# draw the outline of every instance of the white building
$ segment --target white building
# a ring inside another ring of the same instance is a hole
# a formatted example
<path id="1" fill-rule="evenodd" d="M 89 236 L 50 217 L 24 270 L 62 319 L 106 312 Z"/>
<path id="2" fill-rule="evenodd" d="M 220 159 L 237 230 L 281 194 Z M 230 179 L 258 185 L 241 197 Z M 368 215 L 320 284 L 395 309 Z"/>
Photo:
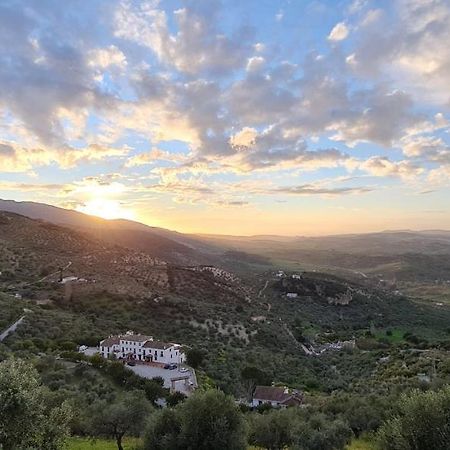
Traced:
<path id="1" fill-rule="evenodd" d="M 113 355 L 119 359 L 129 359 L 158 362 L 165 364 L 171 363 L 180 364 L 185 361 L 185 356 L 179 344 L 156 341 L 150 336 L 135 334 L 129 332 L 124 335 L 115 336 L 111 336 L 101 341 L 99 346 L 101 354 L 105 359 Z"/>
<path id="2" fill-rule="evenodd" d="M 287 298 L 297 298 L 298 296 L 298 294 L 296 293 L 290 293 L 292 292 L 286 294 Z"/>

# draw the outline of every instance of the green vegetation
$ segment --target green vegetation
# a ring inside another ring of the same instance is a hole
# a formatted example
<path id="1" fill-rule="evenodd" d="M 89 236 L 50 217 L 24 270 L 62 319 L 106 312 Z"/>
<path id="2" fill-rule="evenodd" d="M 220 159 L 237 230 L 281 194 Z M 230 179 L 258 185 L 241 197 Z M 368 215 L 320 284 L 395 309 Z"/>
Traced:
<path id="1" fill-rule="evenodd" d="M 246 441 L 245 421 L 243 416 L 232 399 L 219 391 L 212 390 L 205 392 L 201 391 L 173 409 L 166 409 L 154 415 L 146 433 L 144 445 L 145 450 L 180 450 L 185 449 L 208 450 L 212 449 L 219 450 L 245 450 L 247 446 Z"/>
<path id="2" fill-rule="evenodd" d="M 424 449 L 443 450 L 448 450 L 450 441 L 450 386 L 436 392 L 424 392 L 416 391 L 409 395 L 403 395 L 397 406 L 395 414 L 378 430 L 378 440 L 382 449 L 387 450 L 420 450 Z"/>
<path id="3" fill-rule="evenodd" d="M 150 449 L 215 448 L 245 448 L 247 443 L 264 448 L 314 450 L 371 448 L 371 436 L 378 434 L 379 441 L 394 434 L 401 440 L 409 435 L 406 410 L 395 406 L 403 394 L 419 389 L 425 397 L 415 394 L 420 400 L 402 400 L 407 408 L 439 409 L 433 393 L 450 383 L 448 352 L 450 348 L 450 309 L 418 298 L 410 299 L 386 284 L 375 287 L 372 282 L 354 274 L 351 279 L 320 272 L 304 272 L 301 278 L 277 278 L 260 259 L 239 253 L 242 280 L 217 276 L 202 267 L 156 266 L 151 258 L 84 238 L 75 232 L 62 232 L 60 227 L 35 224 L 34 234 L 24 236 L 21 227 L 9 226 L 14 238 L 0 257 L 0 286 L 13 295 L 0 295 L 0 326 L 4 329 L 24 314 L 26 319 L 0 346 L 0 360 L 5 368 L 18 358 L 29 363 L 44 413 L 55 416 L 55 423 L 61 423 L 62 436 L 44 428 L 31 438 L 38 442 L 50 434 L 56 439 L 64 439 L 67 430 L 81 438 L 70 441 L 70 445 L 126 447 L 144 445 Z M 201 391 L 189 398 L 168 392 L 158 380 L 145 380 L 135 375 L 119 361 L 103 359 L 99 356 L 85 357 L 76 350 L 80 344 L 95 346 L 104 337 L 129 330 L 152 335 L 157 339 L 179 342 L 185 346 L 189 364 L 195 368 Z M 265 406 L 251 412 L 246 405 L 236 406 L 235 400 L 249 401 L 256 385 L 273 384 L 304 391 L 306 408 L 275 411 Z M 51 278 L 35 282 L 68 262 L 68 254 L 73 261 L 71 267 L 77 275 L 95 278 L 96 282 L 75 284 L 68 290 Z M 405 271 L 406 265 L 387 261 L 385 256 L 375 258 L 376 266 Z M 361 260 L 361 255 L 347 256 L 349 267 Z M 4 437 L 15 432 L 2 424 Z M 157 405 L 162 397 L 169 407 L 162 409 Z M 48 246 L 36 246 L 36 236 Z M 286 297 L 287 292 L 298 293 L 296 299 Z M 24 300 L 14 298 L 15 291 L 23 294 Z M 92 255 L 96 262 L 85 268 Z M 11 372 L 4 380 L 15 379 Z M 145 428 L 145 438 L 139 436 Z"/>
<path id="4" fill-rule="evenodd" d="M 61 448 L 69 432 L 68 424 L 72 414 L 69 404 L 64 402 L 57 406 L 53 406 L 49 392 L 40 383 L 37 373 L 33 367 L 21 360 L 8 360 L 0 363 L 0 444 L 2 449 L 6 450 L 25 449 L 40 449 L 57 450 Z"/>

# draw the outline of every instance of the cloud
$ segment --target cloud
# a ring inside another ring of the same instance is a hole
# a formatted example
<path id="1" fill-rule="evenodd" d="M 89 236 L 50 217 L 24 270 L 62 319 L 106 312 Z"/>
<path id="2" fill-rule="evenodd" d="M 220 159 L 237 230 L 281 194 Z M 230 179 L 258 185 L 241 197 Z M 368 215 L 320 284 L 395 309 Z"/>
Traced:
<path id="1" fill-rule="evenodd" d="M 352 109 L 348 109 L 341 119 L 329 125 L 329 130 L 336 130 L 336 134 L 331 139 L 341 140 L 350 145 L 355 145 L 361 142 L 374 142 L 390 148 L 395 141 L 403 137 L 408 129 L 424 121 L 424 116 L 414 112 L 412 99 L 409 95 L 401 91 L 386 92 L 382 89 L 374 89 L 370 91 L 357 92 L 353 97 Z"/>
<path id="2" fill-rule="evenodd" d="M 140 2 L 136 3 L 124 1 L 119 4 L 115 14 L 115 32 L 116 36 L 130 40 L 153 50 L 160 60 L 169 65 L 173 65 L 180 71 L 193 74 L 204 72 L 219 74 L 229 72 L 243 66 L 247 55 L 251 49 L 248 43 L 249 33 L 245 28 L 238 30 L 231 36 L 226 35 L 218 29 L 216 17 L 218 12 L 218 2 L 197 2 L 196 7 L 184 8 L 175 11 L 173 17 L 176 27 L 176 32 L 171 33 L 166 12 L 157 8 L 157 2 Z"/>
<path id="3" fill-rule="evenodd" d="M 392 162 L 388 158 L 384 157 L 374 156 L 365 161 L 360 164 L 359 168 L 367 172 L 372 175 L 385 177 L 386 176 L 392 176 L 407 179 L 411 179 L 420 175 L 425 171 L 422 167 L 415 165 L 409 161 Z"/>
<path id="4" fill-rule="evenodd" d="M 122 69 L 124 69 L 127 65 L 126 57 L 122 51 L 118 49 L 115 45 L 108 46 L 110 47 L 93 49 L 88 52 L 88 65 L 96 68 L 105 69 L 112 66 L 116 66 Z"/>
<path id="5" fill-rule="evenodd" d="M 252 146 L 255 144 L 255 140 L 258 134 L 256 128 L 244 127 L 242 130 L 235 134 L 230 137 L 230 145 L 235 148 L 239 148 L 244 149 Z"/>
<path id="6" fill-rule="evenodd" d="M 250 58 L 249 57 L 246 68 L 247 72 L 252 72 L 254 73 L 259 71 L 264 67 L 265 63 L 265 58 L 264 58 L 260 56 L 254 56 Z"/>
<path id="7" fill-rule="evenodd" d="M 91 144 L 83 148 L 66 147 L 61 149 L 29 148 L 16 145 L 18 144 L 7 142 L 0 143 L 0 166 L 2 172 L 26 172 L 38 167 L 50 165 L 52 163 L 57 163 L 62 169 L 70 169 L 82 162 L 90 163 L 109 158 L 126 156 L 130 149 L 126 147 L 117 148 L 106 147 L 96 144 Z"/>
<path id="8" fill-rule="evenodd" d="M 57 191 L 61 191 L 67 194 L 72 190 L 70 186 L 71 185 L 52 183 L 54 184 L 44 184 L 46 183 L 39 184 L 35 183 L 15 182 L 0 181 L 0 190 L 9 191 L 15 191 L 19 192 L 23 191 L 28 192 L 36 192 Z"/>
<path id="9" fill-rule="evenodd" d="M 380 72 L 386 74 L 414 96 L 428 103 L 433 102 L 443 104 L 450 102 L 448 87 L 450 80 L 450 55 L 447 44 L 450 40 L 450 6 L 447 0 L 400 0 L 393 3 L 392 15 L 383 10 L 369 10 L 361 20 L 354 42 L 355 49 L 352 56 L 353 68 L 359 73 L 370 77 L 379 76 Z"/>
<path id="10" fill-rule="evenodd" d="M 0 106 L 19 120 L 28 133 L 38 140 L 37 144 L 54 145 L 61 145 L 65 143 L 64 123 L 59 116 L 61 109 L 70 110 L 72 114 L 92 108 L 100 111 L 110 108 L 114 103 L 114 97 L 104 91 L 97 85 L 94 72 L 87 62 L 82 41 L 74 38 L 79 32 L 76 21 L 67 22 L 70 15 L 59 15 L 59 7 L 52 11 L 50 2 L 37 8 L 28 7 L 18 8 L 12 3 L 3 2 L 0 6 L 0 84 L 2 88 L 0 92 Z M 92 17 L 93 9 L 88 17 Z M 83 25 L 88 25 L 89 19 Z"/>
<path id="11" fill-rule="evenodd" d="M 161 161 L 182 162 L 186 160 L 186 156 L 180 154 L 176 154 L 153 147 L 150 152 L 141 153 L 130 158 L 129 157 L 124 166 L 128 168 L 151 164 L 157 161 Z"/>
<path id="12" fill-rule="evenodd" d="M 349 33 L 349 29 L 347 25 L 343 22 L 338 22 L 333 28 L 328 36 L 328 40 L 333 41 L 340 41 L 344 40 L 348 37 Z"/>
<path id="13" fill-rule="evenodd" d="M 299 57 L 289 52 L 289 29 L 281 50 L 275 37 L 254 32 L 245 25 L 246 19 L 229 22 L 228 12 L 219 1 L 187 1 L 175 12 L 156 0 L 80 3 L 79 9 L 48 0 L 37 7 L 31 1 L 25 9 L 0 4 L 0 133 L 0 172 L 26 172 L 56 164 L 64 170 L 89 164 L 103 163 L 114 166 L 105 170 L 123 171 L 124 176 L 137 167 L 149 165 L 150 191 L 170 192 L 178 198 L 209 198 L 208 202 L 247 202 L 229 185 L 226 199 L 218 196 L 219 186 L 210 187 L 211 181 L 221 176 L 241 180 L 262 177 L 290 177 L 293 184 L 289 193 L 312 194 L 352 193 L 352 189 L 293 183 L 305 171 L 315 171 L 314 178 L 323 178 L 322 168 L 335 168 L 342 172 L 360 170 L 372 176 L 397 178 L 397 184 L 421 177 L 443 178 L 450 159 L 445 105 L 448 100 L 450 61 L 448 53 L 450 6 L 443 0 L 400 0 L 386 9 L 369 9 L 369 2 L 355 0 L 347 10 L 349 14 L 313 44 L 322 51 L 311 51 Z M 345 39 L 345 46 L 336 45 Z"/>
<path id="14" fill-rule="evenodd" d="M 302 195 L 312 195 L 335 196 L 351 194 L 361 194 L 370 192 L 374 189 L 366 187 L 345 187 L 329 188 L 319 187 L 309 184 L 304 185 L 281 187 L 267 191 L 267 193 L 274 194 Z"/>

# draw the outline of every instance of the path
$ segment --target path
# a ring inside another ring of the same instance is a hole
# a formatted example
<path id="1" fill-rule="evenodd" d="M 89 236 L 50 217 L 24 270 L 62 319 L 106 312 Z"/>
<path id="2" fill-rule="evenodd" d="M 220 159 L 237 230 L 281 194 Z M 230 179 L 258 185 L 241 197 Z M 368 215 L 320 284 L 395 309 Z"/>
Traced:
<path id="1" fill-rule="evenodd" d="M 46 280 L 48 278 L 55 275 L 60 273 L 60 272 L 59 268 L 58 270 L 52 273 L 45 276 L 37 281 L 33 283 L 28 283 L 30 284 L 34 284 L 39 283 Z M 61 270 L 63 271 L 67 270 L 72 264 L 72 263 L 70 260 L 69 263 Z"/>
<path id="2" fill-rule="evenodd" d="M 269 283 L 269 280 L 267 280 L 263 288 L 259 291 L 258 296 L 259 297 L 261 297 L 262 294 L 267 287 Z"/>
<path id="3" fill-rule="evenodd" d="M 298 347 L 299 346 L 303 350 L 306 355 L 311 356 L 316 356 L 317 354 L 316 352 L 309 349 L 302 343 L 299 342 L 295 337 L 292 332 L 286 324 L 280 317 L 279 320 L 287 333 L 292 339 Z"/>
<path id="4" fill-rule="evenodd" d="M 13 324 L 8 328 L 1 333 L 0 336 L 0 342 L 1 342 L 11 333 L 15 331 L 17 327 L 21 324 L 25 316 L 23 316 L 19 319 Z"/>

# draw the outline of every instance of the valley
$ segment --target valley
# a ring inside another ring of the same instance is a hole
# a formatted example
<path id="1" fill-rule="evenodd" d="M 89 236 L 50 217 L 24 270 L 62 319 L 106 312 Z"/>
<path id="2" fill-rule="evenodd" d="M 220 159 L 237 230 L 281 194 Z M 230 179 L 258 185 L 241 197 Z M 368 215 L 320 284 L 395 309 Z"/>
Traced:
<path id="1" fill-rule="evenodd" d="M 134 386 L 110 373 L 114 366 L 84 367 L 83 359 L 76 351 L 79 346 L 96 346 L 104 337 L 132 330 L 165 341 L 182 343 L 186 351 L 194 350 L 203 356 L 196 371 L 200 390 L 216 387 L 242 403 L 248 394 L 247 371 L 257 371 L 257 383 L 288 387 L 302 392 L 308 406 L 333 415 L 334 403 L 369 402 L 373 412 L 362 425 L 351 425 L 355 434 L 371 431 L 386 413 L 381 405 L 414 388 L 424 389 L 438 387 L 450 381 L 450 309 L 445 291 L 440 291 L 441 301 L 422 290 L 439 271 L 444 256 L 431 251 L 425 254 L 429 265 L 423 275 L 423 286 L 397 274 L 396 280 L 380 274 L 379 258 L 407 258 L 396 254 L 390 256 L 350 255 L 348 265 L 342 262 L 342 255 L 330 250 L 285 252 L 284 261 L 279 255 L 280 249 L 268 251 L 269 243 L 240 238 L 232 244 L 201 242 L 195 247 L 190 236 L 191 259 L 174 258 L 172 246 L 166 260 L 159 247 L 153 253 L 146 240 L 141 248 L 138 239 L 128 247 L 100 237 L 98 229 L 94 234 L 87 228 L 71 227 L 2 210 L 0 217 L 0 328 L 4 330 L 23 317 L 17 327 L 0 341 L 0 360 L 13 356 L 34 360 L 44 382 L 55 395 L 61 390 L 81 408 L 94 398 L 102 399 L 107 392 L 126 392 Z M 333 270 L 339 261 L 350 269 Z M 88 389 L 82 386 L 85 375 L 90 380 Z M 406 295 L 409 288 L 415 295 Z"/>

